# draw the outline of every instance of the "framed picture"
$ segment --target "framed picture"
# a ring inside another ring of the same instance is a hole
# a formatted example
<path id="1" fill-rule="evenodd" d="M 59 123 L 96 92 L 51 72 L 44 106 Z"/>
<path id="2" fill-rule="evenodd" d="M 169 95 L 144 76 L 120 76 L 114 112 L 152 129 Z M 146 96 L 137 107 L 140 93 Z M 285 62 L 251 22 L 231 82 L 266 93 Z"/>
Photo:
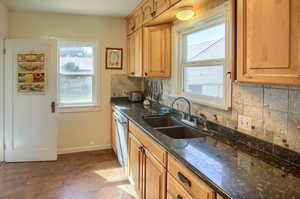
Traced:
<path id="1" fill-rule="evenodd" d="M 106 48 L 106 69 L 117 69 L 122 70 L 123 64 L 123 49 L 121 48 Z"/>

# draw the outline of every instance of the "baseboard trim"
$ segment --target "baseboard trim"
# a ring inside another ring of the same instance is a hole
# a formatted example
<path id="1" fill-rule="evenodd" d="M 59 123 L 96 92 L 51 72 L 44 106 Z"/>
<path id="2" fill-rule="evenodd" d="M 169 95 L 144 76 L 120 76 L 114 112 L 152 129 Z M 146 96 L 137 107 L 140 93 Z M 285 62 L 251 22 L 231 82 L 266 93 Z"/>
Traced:
<path id="1" fill-rule="evenodd" d="M 96 145 L 94 146 L 90 146 L 78 147 L 70 148 L 58 149 L 57 155 L 61 154 L 65 154 L 81 152 L 89 151 L 102 150 L 108 149 L 112 149 L 112 146 L 110 145 Z"/>

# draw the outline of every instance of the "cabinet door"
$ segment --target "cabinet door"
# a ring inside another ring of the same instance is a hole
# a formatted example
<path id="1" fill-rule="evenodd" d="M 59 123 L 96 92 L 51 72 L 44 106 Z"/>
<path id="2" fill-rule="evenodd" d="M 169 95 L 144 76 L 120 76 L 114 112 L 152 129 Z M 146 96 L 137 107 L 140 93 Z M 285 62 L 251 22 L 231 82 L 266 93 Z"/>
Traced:
<path id="1" fill-rule="evenodd" d="M 153 18 L 154 6 L 153 0 L 145 0 L 144 4 L 141 6 L 142 10 L 143 25 L 144 24 L 148 22 Z"/>
<path id="2" fill-rule="evenodd" d="M 145 168 L 144 175 L 144 198 L 142 199 L 165 199 L 166 197 L 166 170 L 150 153 L 150 152 L 145 149 L 145 155 L 144 170 Z"/>
<path id="3" fill-rule="evenodd" d="M 151 77 L 169 77 L 171 72 L 171 24 L 164 24 L 162 25 L 148 27 L 144 28 L 144 48 L 143 46 L 144 52 L 143 58 L 144 68 L 144 76 Z"/>
<path id="4" fill-rule="evenodd" d="M 142 198 L 142 193 L 143 195 L 142 189 L 143 191 L 143 171 L 144 153 L 140 151 L 142 146 L 140 143 L 132 134 L 129 134 L 129 141 L 128 145 L 129 149 L 129 172 L 128 170 L 129 178 L 130 182 L 134 185 L 136 191 L 140 198 Z"/>
<path id="5" fill-rule="evenodd" d="M 135 37 L 134 35 L 130 35 L 127 40 L 127 56 L 128 54 L 127 61 L 127 72 L 129 76 L 134 76 L 135 72 Z"/>
<path id="6" fill-rule="evenodd" d="M 238 29 L 238 60 L 237 64 L 238 68 L 238 81 L 243 82 L 264 83 L 290 85 L 296 85 L 300 86 L 300 28 L 300 22 L 299 18 L 300 8 L 300 0 L 270 0 L 266 1 L 258 0 L 241 0 L 237 2 L 238 17 L 237 15 Z"/>
<path id="7" fill-rule="evenodd" d="M 170 0 L 153 0 L 154 4 L 154 11 L 152 16 L 154 17 L 159 15 L 170 7 Z"/>
<path id="8" fill-rule="evenodd" d="M 141 28 L 128 37 L 128 75 L 130 76 L 141 77 L 142 75 L 143 70 L 142 67 L 142 45 L 143 32 L 142 28 Z"/>

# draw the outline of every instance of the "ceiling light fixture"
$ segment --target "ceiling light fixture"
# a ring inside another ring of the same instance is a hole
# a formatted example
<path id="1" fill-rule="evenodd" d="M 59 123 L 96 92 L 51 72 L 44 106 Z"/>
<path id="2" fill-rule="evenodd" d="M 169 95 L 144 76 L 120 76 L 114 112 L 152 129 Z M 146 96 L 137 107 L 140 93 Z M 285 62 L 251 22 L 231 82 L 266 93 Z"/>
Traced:
<path id="1" fill-rule="evenodd" d="M 194 14 L 193 7 L 191 6 L 184 6 L 186 7 L 182 7 L 177 10 L 176 17 L 178 19 L 184 21 L 192 19 L 195 13 Z"/>

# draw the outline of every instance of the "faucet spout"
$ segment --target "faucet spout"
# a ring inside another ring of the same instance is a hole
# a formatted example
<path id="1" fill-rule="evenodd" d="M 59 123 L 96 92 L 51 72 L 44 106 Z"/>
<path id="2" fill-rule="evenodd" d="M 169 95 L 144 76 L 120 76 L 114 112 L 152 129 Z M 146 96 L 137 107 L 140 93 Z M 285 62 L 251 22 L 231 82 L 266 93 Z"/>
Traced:
<path id="1" fill-rule="evenodd" d="M 191 121 L 191 103 L 187 98 L 183 97 L 176 97 L 178 98 L 174 99 L 171 105 L 172 109 L 173 108 L 176 101 L 180 100 L 184 100 L 188 105 L 188 111 L 187 118 L 183 118 L 186 119 L 189 121 Z"/>

